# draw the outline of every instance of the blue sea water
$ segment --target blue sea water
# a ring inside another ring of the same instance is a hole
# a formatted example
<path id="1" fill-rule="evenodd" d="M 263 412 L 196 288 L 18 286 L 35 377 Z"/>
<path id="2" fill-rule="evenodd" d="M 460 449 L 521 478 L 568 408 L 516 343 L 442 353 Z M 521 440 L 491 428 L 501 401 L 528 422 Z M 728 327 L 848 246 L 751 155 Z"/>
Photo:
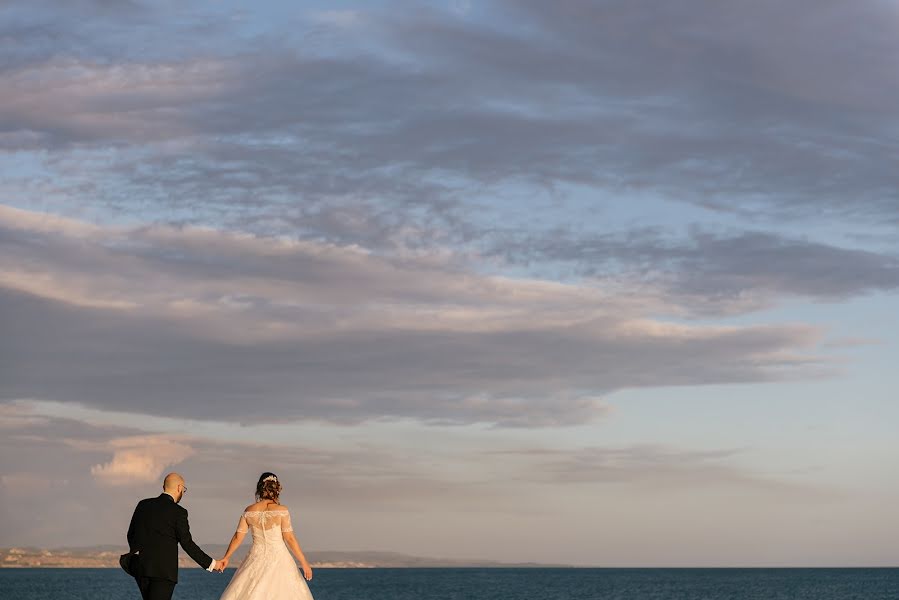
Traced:
<path id="1" fill-rule="evenodd" d="M 310 588 L 317 600 L 676 600 L 899 600 L 899 569 L 663 569 L 507 568 L 345 569 L 316 569 Z M 0 569 L 0 600 L 138 600 L 140 596 L 133 581 L 120 571 L 112 569 Z M 175 594 L 175 600 L 217 600 L 234 570 L 219 575 L 193 569 L 182 570 Z"/>

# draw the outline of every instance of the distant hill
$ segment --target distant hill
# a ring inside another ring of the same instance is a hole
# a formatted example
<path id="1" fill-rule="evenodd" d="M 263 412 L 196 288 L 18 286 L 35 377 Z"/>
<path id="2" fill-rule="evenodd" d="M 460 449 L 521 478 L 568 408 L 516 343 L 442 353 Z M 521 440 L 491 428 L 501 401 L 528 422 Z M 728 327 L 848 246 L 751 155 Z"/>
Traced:
<path id="1" fill-rule="evenodd" d="M 570 565 L 558 565 L 531 563 L 505 563 L 496 561 L 447 559 L 413 556 L 393 552 L 377 551 L 304 551 L 313 568 L 393 568 L 452 567 L 566 567 Z M 47 549 L 30 547 L 0 548 L 0 568 L 118 568 L 118 558 L 127 548 L 110 545 L 97 546 Z M 249 548 L 249 542 L 245 542 L 232 559 L 231 566 L 239 566 Z M 206 545 L 203 549 L 215 557 L 223 555 L 227 545 Z M 197 567 L 196 563 L 182 553 L 179 562 L 182 568 Z"/>

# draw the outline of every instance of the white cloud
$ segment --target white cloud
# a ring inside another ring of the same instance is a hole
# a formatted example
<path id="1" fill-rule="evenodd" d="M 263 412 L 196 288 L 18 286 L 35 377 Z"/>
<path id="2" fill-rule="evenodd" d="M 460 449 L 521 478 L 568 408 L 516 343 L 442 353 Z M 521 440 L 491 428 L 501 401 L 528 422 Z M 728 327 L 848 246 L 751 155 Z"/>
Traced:
<path id="1" fill-rule="evenodd" d="M 194 454 L 193 448 L 182 441 L 165 436 L 136 436 L 111 440 L 108 445 L 113 452 L 113 458 L 107 463 L 94 465 L 91 469 L 91 473 L 98 482 L 108 485 L 126 485 L 134 483 L 147 483 L 161 480 L 164 470 L 181 462 Z"/>

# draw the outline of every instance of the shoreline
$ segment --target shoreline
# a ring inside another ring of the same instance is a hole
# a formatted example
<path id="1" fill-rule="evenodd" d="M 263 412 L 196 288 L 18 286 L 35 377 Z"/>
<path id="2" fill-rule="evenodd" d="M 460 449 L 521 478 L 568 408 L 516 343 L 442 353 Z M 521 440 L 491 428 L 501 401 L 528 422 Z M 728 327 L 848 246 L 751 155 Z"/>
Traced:
<path id="1" fill-rule="evenodd" d="M 322 551 L 305 553 L 312 568 L 351 568 L 362 569 L 385 568 L 571 568 L 575 565 L 530 563 L 506 563 L 484 560 L 466 560 L 419 557 L 392 552 L 380 551 Z M 49 549 L 29 547 L 0 548 L 0 569 L 43 568 L 106 568 L 119 569 L 119 557 L 128 548 L 104 545 L 94 547 Z M 200 568 L 191 559 L 182 553 L 179 557 L 179 569 Z M 220 548 L 215 544 L 205 547 L 211 555 L 217 556 L 224 553 L 224 547 Z M 236 565 L 242 561 L 248 549 L 236 553 L 232 561 Z"/>

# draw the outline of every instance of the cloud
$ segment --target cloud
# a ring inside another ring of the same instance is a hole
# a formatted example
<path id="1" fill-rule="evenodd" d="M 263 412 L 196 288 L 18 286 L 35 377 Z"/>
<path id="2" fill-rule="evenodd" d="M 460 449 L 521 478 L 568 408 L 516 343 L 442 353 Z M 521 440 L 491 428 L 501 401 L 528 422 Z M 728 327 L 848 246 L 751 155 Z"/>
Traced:
<path id="1" fill-rule="evenodd" d="M 686 489 L 698 487 L 735 487 L 787 493 L 799 496 L 812 490 L 812 486 L 807 486 L 791 479 L 792 474 L 760 473 L 736 465 L 735 462 L 747 449 L 728 448 L 708 450 L 691 450 L 655 444 L 641 444 L 628 446 L 591 446 L 572 449 L 526 448 L 497 451 L 511 460 L 525 460 L 528 464 L 528 472 L 540 481 L 557 485 L 599 484 L 608 485 L 630 485 L 660 489 Z M 834 494 L 837 490 L 831 489 L 825 493 Z M 816 488 L 823 495 L 825 490 Z"/>
<path id="2" fill-rule="evenodd" d="M 0 119 L 16 122 L 16 129 L 10 133 L 30 133 L 35 141 L 46 139 L 64 145 L 80 142 L 102 142 L 107 145 L 128 140 L 158 141 L 190 135 L 190 125 L 177 116 L 187 114 L 178 108 L 193 105 L 222 93 L 222 80 L 229 78 L 227 63 L 197 60 L 194 64 L 174 64 L 98 65 L 70 59 L 59 59 L 33 67 L 28 67 L 6 74 L 15 90 L 4 93 L 4 108 L 0 113 Z M 65 95 L 70 101 L 61 104 L 56 97 L 45 94 L 48 81 L 52 81 L 55 93 Z"/>
<path id="3" fill-rule="evenodd" d="M 457 241 L 488 235 L 495 225 L 478 218 L 478 195 L 513 185 L 538 195 L 573 185 L 587 185 L 600 205 L 609 197 L 648 192 L 668 200 L 756 216 L 852 215 L 866 223 L 895 219 L 895 175 L 887 131 L 895 115 L 896 81 L 889 58 L 897 51 L 895 8 L 884 2 L 756 2 L 728 11 L 699 0 L 683 0 L 659 10 L 647 2 L 599 3 L 571 0 L 550 11 L 538 2 L 490 2 L 479 13 L 504 17 L 487 22 L 424 9 L 366 14 L 373 24 L 365 53 L 344 48 L 361 35 L 357 30 L 299 47 L 270 39 L 243 52 L 225 51 L 217 27 L 200 28 L 201 15 L 188 12 L 182 22 L 196 28 L 192 53 L 158 50 L 122 57 L 101 43 L 13 66 L 0 103 L 0 141 L 32 165 L 27 177 L 7 185 L 19 201 L 68 207 L 76 189 L 80 206 L 167 214 L 168 219 L 228 219 L 245 227 L 276 228 L 309 236 L 355 236 L 352 226 L 320 215 L 373 214 L 381 221 L 359 232 L 357 241 L 388 243 L 400 231 L 418 231 L 417 243 L 426 243 L 436 224 L 466 224 Z M 155 37 L 182 30 L 170 23 L 157 29 L 138 28 L 143 49 L 168 47 Z M 78 19 L 59 19 L 51 28 L 90 38 Z M 99 40 L 116 40 L 111 25 L 96 32 Z M 826 40 L 856 40 L 837 52 Z M 132 19 L 127 13 L 104 13 L 104 19 Z M 315 23 L 293 24 L 302 31 L 315 30 Z"/>
<path id="4" fill-rule="evenodd" d="M 608 410 L 601 397 L 623 388 L 774 380 L 825 375 L 830 366 L 811 352 L 822 334 L 815 328 L 798 324 L 745 326 L 682 325 L 649 318 L 647 314 L 682 314 L 681 307 L 666 302 L 662 291 L 613 279 L 571 284 L 543 280 L 482 275 L 441 255 L 419 254 L 389 258 L 357 248 L 317 242 L 273 239 L 204 229 L 157 226 L 97 229 L 67 220 L 41 221 L 22 211 L 1 211 L 0 298 L 10 331 L 0 350 L 3 360 L 2 397 L 71 401 L 108 409 L 201 418 L 213 404 L 220 419 L 248 421 L 314 419 L 350 423 L 382 418 L 410 418 L 433 423 L 491 423 L 508 426 L 552 426 L 591 421 Z"/>
<path id="5" fill-rule="evenodd" d="M 763 231 L 722 232 L 714 226 L 667 237 L 587 220 L 579 231 L 559 209 L 552 223 L 517 215 L 510 196 L 564 196 L 578 185 L 597 205 L 638 192 L 717 209 L 735 199 L 744 207 L 777 206 L 801 214 L 813 205 L 858 214 L 857 205 L 884 214 L 881 191 L 895 188 L 891 161 L 866 152 L 878 139 L 873 123 L 891 111 L 881 63 L 860 61 L 854 50 L 836 64 L 873 90 L 871 99 L 842 91 L 820 76 L 819 33 L 840 30 L 889 50 L 895 38 L 879 4 L 828 5 L 819 12 L 802 3 L 783 10 L 818 14 L 800 35 L 802 51 L 784 61 L 789 33 L 779 25 L 761 35 L 739 25 L 767 21 L 776 7 L 767 2 L 739 8 L 742 18 L 686 0 L 654 12 L 647 4 L 569 2 L 550 12 L 537 3 L 491 2 L 463 18 L 428 9 L 364 14 L 365 32 L 333 30 L 318 44 L 295 46 L 274 36 L 235 53 L 217 45 L 223 28 L 240 28 L 238 20 L 201 30 L 199 13 L 186 8 L 182 22 L 197 29 L 197 47 L 188 52 L 157 50 L 123 56 L 109 54 L 115 22 L 136 18 L 134 11 L 103 11 L 97 44 L 80 44 L 73 52 L 45 52 L 46 39 L 35 40 L 35 53 L 6 69 L 16 85 L 2 91 L 1 135 L 19 175 L 0 185 L 0 194 L 36 211 L 1 210 L 5 310 L 37 328 L 4 351 L 20 367 L 28 359 L 55 374 L 40 382 L 33 369 L 8 380 L 4 395 L 75 399 L 105 407 L 133 403 L 125 381 L 95 377 L 99 367 L 137 374 L 145 396 L 168 410 L 198 413 L 180 398 L 221 399 L 228 418 L 250 418 L 241 405 L 264 396 L 277 415 L 355 421 L 403 415 L 434 422 L 558 425 L 598 418 L 607 410 L 602 397 L 626 387 L 756 381 L 820 375 L 828 366 L 809 354 L 823 332 L 796 324 L 752 327 L 674 326 L 659 319 L 746 313 L 791 295 L 831 300 L 896 288 L 896 258 L 881 251 L 846 247 Z M 22 23 L 86 38 L 81 26 L 41 8 L 19 11 Z M 558 284 L 560 264 L 584 279 Z M 60 349 L 75 347 L 84 358 L 64 364 Z M 847 189 L 870 201 L 846 204 Z M 152 41 L 157 33 L 139 27 L 138 39 Z M 53 322 L 69 341 L 38 325 Z M 139 18 L 153 22 L 161 16 L 148 8 Z M 349 38 L 366 37 L 364 53 Z M 215 383 L 197 392 L 200 377 Z"/>
<path id="6" fill-rule="evenodd" d="M 34 414 L 20 403 L 14 402 L 0 404 L 0 430 L 19 430 L 26 427 L 41 424 L 46 420 L 42 417 Z"/>
<path id="7" fill-rule="evenodd" d="M 489 2 L 461 18 L 450 10 L 325 11 L 289 24 L 298 33 L 279 37 L 277 28 L 237 51 L 222 39 L 235 39 L 241 24 L 185 8 L 178 25 L 150 8 L 104 9 L 91 27 L 45 6 L 15 10 L 9 35 L 18 56 L 4 71 L 11 84 L 0 91 L 0 144 L 12 175 L 0 184 L 0 197 L 34 209 L 113 221 L 197 224 L 361 249 L 390 257 L 439 252 L 494 261 L 485 268 L 555 276 L 561 267 L 580 276 L 648 278 L 655 293 L 697 315 L 737 314 L 769 306 L 786 294 L 829 300 L 896 288 L 896 252 L 873 241 L 852 247 L 759 229 L 724 233 L 713 221 L 738 217 L 766 224 L 844 216 L 840 226 L 868 233 L 895 220 L 897 178 L 889 150 L 897 83 L 888 57 L 897 54 L 895 9 L 882 2 L 751 3 L 729 12 L 697 0 L 682 0 L 659 10 L 645 2 L 600 3 L 571 0 L 550 11 L 537 2 Z M 655 237 L 596 218 L 603 209 L 646 199 L 697 206 L 701 230 Z M 89 295 L 69 278 L 66 297 L 87 306 L 129 308 L 128 299 Z M 48 296 L 52 284 L 33 272 L 6 272 L 17 288 Z M 144 51 L 122 54 L 118 30 L 133 32 Z M 547 219 L 529 217 L 541 200 L 556 206 Z M 557 208 L 571 196 L 582 196 L 583 211 Z M 182 303 L 184 311 L 209 309 L 193 296 Z M 836 54 L 827 39 L 857 40 Z M 322 18 L 334 25 L 365 22 L 366 27 L 320 27 Z M 154 27 L 119 27 L 136 21 L 155 23 Z M 193 39 L 190 49 L 169 41 Z"/>
<path id="8" fill-rule="evenodd" d="M 763 231 L 713 232 L 694 226 L 685 237 L 668 234 L 658 228 L 648 228 L 621 233 L 596 234 L 555 231 L 550 234 L 535 232 L 505 236 L 499 239 L 491 251 L 512 264 L 571 265 L 587 277 L 612 272 L 632 273 L 665 289 L 669 302 L 681 304 L 689 311 L 698 314 L 748 312 L 774 303 L 785 296 L 798 296 L 821 300 L 839 300 L 874 291 L 892 291 L 899 288 L 899 258 L 893 254 L 845 247 Z"/>
<path id="9" fill-rule="evenodd" d="M 43 419 L 42 423 L 22 428 L 19 439 L 3 442 L 28 449 L 27 460 L 19 461 L 15 470 L 0 464 L 10 486 L 17 481 L 63 489 L 88 497 L 96 492 L 92 482 L 100 483 L 109 501 L 122 505 L 122 513 L 133 507 L 135 490 L 156 489 L 165 471 L 175 464 L 188 478 L 194 502 L 202 498 L 210 514 L 227 515 L 251 495 L 256 476 L 264 470 L 276 471 L 284 484 L 286 497 L 303 504 L 304 511 L 397 514 L 436 512 L 440 514 L 500 513 L 506 515 L 552 515 L 552 509 L 541 504 L 545 494 L 559 495 L 562 488 L 602 485 L 608 489 L 625 487 L 669 493 L 694 490 L 733 489 L 794 499 L 806 493 L 822 501 L 839 493 L 835 487 L 815 486 L 797 481 L 793 472 L 763 472 L 739 465 L 746 449 L 725 448 L 693 449 L 665 445 L 541 446 L 514 434 L 485 430 L 463 434 L 467 443 L 460 444 L 453 429 L 437 428 L 417 432 L 429 442 L 419 447 L 415 440 L 340 429 L 315 441 L 304 434 L 307 430 L 293 426 L 292 441 L 270 442 L 271 426 L 251 426 L 240 440 L 215 428 L 203 427 L 204 434 L 157 434 L 129 428 L 100 427 L 85 420 L 55 417 L 59 406 L 42 403 L 19 408 Z M 92 465 L 93 457 L 112 455 L 112 460 Z M 577 493 L 569 490 L 560 495 L 570 497 Z M 199 429 L 188 423 L 184 429 Z"/>
<path id="10" fill-rule="evenodd" d="M 203 546 L 228 540 L 241 509 L 251 501 L 256 479 L 264 469 L 277 472 L 285 487 L 282 499 L 291 509 L 300 540 L 309 551 L 375 549 L 417 554 L 587 564 L 720 564 L 771 564 L 770 540 L 783 538 L 778 563 L 787 564 L 798 555 L 811 564 L 822 564 L 840 554 L 808 555 L 809 538 L 825 548 L 859 528 L 859 506 L 873 509 L 861 526 L 878 541 L 870 559 L 882 556 L 895 532 L 875 535 L 889 519 L 882 499 L 892 492 L 872 495 L 883 483 L 879 470 L 870 474 L 870 485 L 849 485 L 839 477 L 808 473 L 808 459 L 815 465 L 816 453 L 785 453 L 776 466 L 753 463 L 754 448 L 669 444 L 596 444 L 570 436 L 478 428 L 426 428 L 377 422 L 363 428 L 309 425 L 250 426 L 238 437 L 207 423 L 189 422 L 180 427 L 189 434 L 161 436 L 192 447 L 194 453 L 175 468 L 186 476 L 190 492 L 185 500 L 195 538 Z M 18 403 L 17 411 L 41 420 L 0 437 L 0 477 L 24 473 L 53 482 L 48 492 L 29 496 L 29 510 L 42 519 L 21 520 L 21 499 L 10 496 L 7 485 L 0 486 L 0 546 L 59 546 L 124 543 L 124 533 L 137 500 L 159 493 L 160 479 L 117 486 L 100 484 L 90 474 L 91 466 L 111 461 L 113 440 L 129 440 L 117 449 L 137 447 L 137 438 L 156 435 L 131 428 L 91 425 L 91 419 L 109 417 L 100 411 L 78 411 L 46 403 Z M 595 542 L 599 534 L 615 543 L 607 555 Z M 101 495 L 105 518 L 90 518 Z M 721 530 L 742 543 L 721 545 Z M 691 539 L 689 556 L 683 553 L 683 539 Z M 633 538 L 656 540 L 651 547 Z M 136 427 L 153 421 L 133 419 Z M 541 551 L 519 549 L 523 544 Z"/>
<path id="11" fill-rule="evenodd" d="M 195 453 L 193 448 L 183 442 L 164 436 L 138 436 L 111 440 L 108 445 L 114 453 L 112 458 L 109 462 L 92 466 L 90 472 L 98 482 L 107 485 L 128 485 L 136 483 L 148 483 L 160 481 L 164 470 L 183 461 Z"/>
<path id="12" fill-rule="evenodd" d="M 744 212 L 762 208 L 784 217 L 828 212 L 862 217 L 895 216 L 894 173 L 889 167 L 889 143 L 880 128 L 895 117 L 898 80 L 890 71 L 890 59 L 897 51 L 896 7 L 883 2 L 797 2 L 787 7 L 775 2 L 757 2 L 730 9 L 699 0 L 673 2 L 661 10 L 651 2 L 597 2 L 574 0 L 550 7 L 539 2 L 500 2 L 492 4 L 516 27 L 500 28 L 426 16 L 408 19 L 402 44 L 449 73 L 464 73 L 483 97 L 505 93 L 519 98 L 508 105 L 518 107 L 536 123 L 558 110 L 581 122 L 580 137 L 574 130 L 538 147 L 552 154 L 545 167 L 515 160 L 536 176 L 557 182 L 574 179 L 557 170 L 557 165 L 584 165 L 584 180 L 622 192 L 653 189 L 672 199 Z M 484 129 L 485 149 L 505 144 L 507 128 Z M 828 39 L 858 39 L 851 49 L 835 48 Z"/>
<path id="13" fill-rule="evenodd" d="M 8 497 L 17 498 L 27 498 L 45 494 L 50 490 L 54 483 L 51 479 L 31 473 L 24 472 L 0 475 L 0 483 L 5 489 L 5 493 Z"/>

